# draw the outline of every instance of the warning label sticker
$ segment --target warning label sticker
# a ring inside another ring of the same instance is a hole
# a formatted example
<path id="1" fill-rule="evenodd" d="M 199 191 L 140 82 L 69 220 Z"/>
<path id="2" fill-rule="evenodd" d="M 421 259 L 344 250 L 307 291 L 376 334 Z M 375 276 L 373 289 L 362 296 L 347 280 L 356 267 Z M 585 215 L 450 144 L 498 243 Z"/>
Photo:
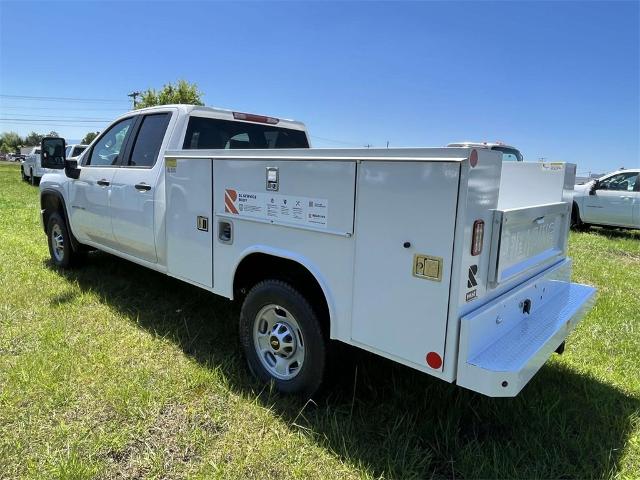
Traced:
<path id="1" fill-rule="evenodd" d="M 542 170 L 551 171 L 559 171 L 563 169 L 564 164 L 561 162 L 543 162 L 540 164 Z"/>
<path id="2" fill-rule="evenodd" d="M 326 228 L 328 219 L 328 199 L 323 199 L 284 195 L 272 193 L 252 192 L 242 191 L 226 187 L 224 195 L 224 209 L 225 213 L 236 215 L 243 217 L 256 218 L 271 221 Z"/>

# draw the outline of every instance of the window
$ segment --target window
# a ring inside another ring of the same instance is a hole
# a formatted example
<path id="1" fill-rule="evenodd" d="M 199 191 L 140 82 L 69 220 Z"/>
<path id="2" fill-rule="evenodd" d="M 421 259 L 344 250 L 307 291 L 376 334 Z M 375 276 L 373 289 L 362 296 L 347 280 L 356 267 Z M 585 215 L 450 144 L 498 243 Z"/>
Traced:
<path id="1" fill-rule="evenodd" d="M 502 152 L 502 161 L 523 161 L 523 157 L 519 150 L 511 148 L 503 147 L 494 147 L 491 149 Z"/>
<path id="2" fill-rule="evenodd" d="M 262 149 L 285 148 L 308 148 L 309 146 L 305 132 L 293 129 L 279 128 L 271 125 L 232 121 L 201 117 L 190 117 L 183 147 L 185 149 Z"/>
<path id="3" fill-rule="evenodd" d="M 599 182 L 598 187 L 599 190 L 626 191 L 633 191 L 638 179 L 638 172 L 626 172 L 613 175 Z"/>
<path id="4" fill-rule="evenodd" d="M 85 165 L 94 166 L 107 166 L 116 165 L 119 159 L 119 155 L 128 132 L 134 121 L 134 117 L 130 117 L 119 122 L 112 126 L 99 140 L 92 149 L 86 161 Z"/>
<path id="5" fill-rule="evenodd" d="M 168 124 L 170 117 L 170 113 L 163 113 L 161 114 L 149 115 L 145 116 L 138 131 L 133 149 L 128 162 L 128 166 L 145 167 L 151 167 L 155 164 Z"/>
<path id="6" fill-rule="evenodd" d="M 71 157 L 76 157 L 80 155 L 86 148 L 87 147 L 81 146 L 77 146 L 73 148 L 72 152 Z"/>

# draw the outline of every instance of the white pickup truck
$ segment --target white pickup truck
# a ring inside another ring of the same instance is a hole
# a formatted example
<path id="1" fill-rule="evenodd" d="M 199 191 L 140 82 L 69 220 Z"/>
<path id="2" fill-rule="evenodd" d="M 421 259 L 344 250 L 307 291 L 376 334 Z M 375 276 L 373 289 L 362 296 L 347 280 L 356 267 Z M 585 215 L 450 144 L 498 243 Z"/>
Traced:
<path id="1" fill-rule="evenodd" d="M 582 185 L 574 185 L 574 198 L 572 216 L 572 225 L 578 228 L 585 227 L 590 225 L 607 226 L 635 229 L 640 229 L 640 169 L 627 169 L 616 171 Z"/>
<path id="2" fill-rule="evenodd" d="M 249 367 L 257 377 L 283 392 L 311 395 L 321 386 L 334 339 L 367 350 L 444 380 L 490 396 L 516 396 L 554 351 L 562 351 L 567 336 L 591 305 L 595 289 L 570 282 L 571 263 L 566 254 L 575 165 L 502 162 L 501 153 L 483 148 L 355 149 L 310 149 L 303 124 L 264 116 L 182 105 L 137 110 L 118 118 L 75 162 L 64 159 L 64 139 L 48 138 L 42 142 L 42 163 L 58 173 L 45 175 L 41 183 L 41 214 L 53 264 L 70 267 L 85 247 L 97 248 L 228 298 L 242 300 L 238 333 Z"/>
<path id="3" fill-rule="evenodd" d="M 21 165 L 21 175 L 23 180 L 30 181 L 32 185 L 36 184 L 38 179 L 45 173 L 41 165 L 40 152 L 41 154 L 41 147 L 33 147 L 30 152 L 26 155 L 24 160 Z"/>

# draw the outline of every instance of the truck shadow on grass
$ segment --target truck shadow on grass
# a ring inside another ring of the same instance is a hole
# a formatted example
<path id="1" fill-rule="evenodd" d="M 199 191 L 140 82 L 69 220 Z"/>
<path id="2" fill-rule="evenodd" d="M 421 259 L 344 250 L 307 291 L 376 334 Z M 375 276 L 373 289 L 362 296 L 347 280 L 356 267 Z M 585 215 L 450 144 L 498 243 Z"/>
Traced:
<path id="1" fill-rule="evenodd" d="M 375 477 L 410 478 L 441 477 L 470 478 L 602 478 L 614 475 L 619 469 L 620 457 L 640 411 L 640 400 L 586 375 L 580 375 L 556 363 L 544 368 L 516 399 L 491 399 L 457 387 L 367 353 L 341 347 L 334 354 L 335 370 L 331 387 L 313 402 L 302 403 L 295 399 L 280 397 L 262 389 L 247 374 L 240 353 L 235 326 L 239 309 L 235 304 L 194 287 L 106 254 L 94 253 L 82 269 L 57 272 L 82 290 L 96 292 L 104 302 L 150 333 L 172 340 L 189 356 L 208 368 L 218 368 L 226 377 L 231 388 L 248 397 L 256 397 L 294 429 L 306 428 L 321 446 Z M 64 294 L 49 301 L 59 304 L 73 301 L 73 295 Z"/>

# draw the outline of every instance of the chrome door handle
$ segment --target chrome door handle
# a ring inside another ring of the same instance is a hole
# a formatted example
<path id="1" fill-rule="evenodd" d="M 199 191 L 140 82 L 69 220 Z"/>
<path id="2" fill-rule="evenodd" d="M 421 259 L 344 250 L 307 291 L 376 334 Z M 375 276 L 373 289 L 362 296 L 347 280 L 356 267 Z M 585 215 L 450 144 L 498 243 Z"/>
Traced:
<path id="1" fill-rule="evenodd" d="M 142 183 L 136 184 L 135 187 L 137 190 L 142 191 L 147 191 L 151 190 L 151 186 L 143 182 Z"/>
<path id="2" fill-rule="evenodd" d="M 96 182 L 96 183 L 101 186 L 109 186 L 110 184 L 110 182 L 105 179 L 101 179 Z"/>

